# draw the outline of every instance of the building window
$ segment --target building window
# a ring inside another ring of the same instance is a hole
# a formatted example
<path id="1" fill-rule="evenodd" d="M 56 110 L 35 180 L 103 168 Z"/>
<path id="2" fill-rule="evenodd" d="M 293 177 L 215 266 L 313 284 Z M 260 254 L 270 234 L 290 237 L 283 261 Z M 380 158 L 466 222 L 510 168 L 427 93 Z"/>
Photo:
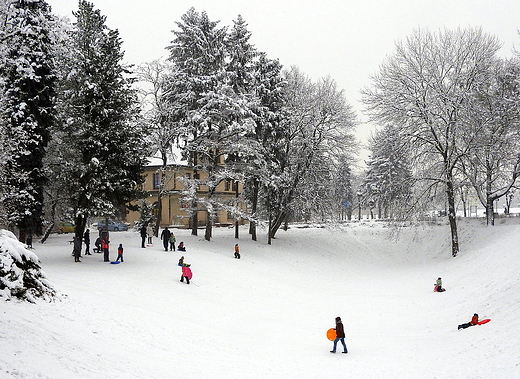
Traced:
<path id="1" fill-rule="evenodd" d="M 234 181 L 233 184 L 233 191 L 237 192 L 238 190 L 238 186 L 239 182 L 238 181 Z"/>
<path id="2" fill-rule="evenodd" d="M 153 188 L 155 189 L 159 189 L 160 185 L 160 177 L 159 173 L 154 173 L 153 176 Z"/>
<path id="3" fill-rule="evenodd" d="M 231 187 L 231 181 L 230 179 L 226 179 L 225 183 L 225 187 L 224 189 L 225 191 L 229 191 Z"/>

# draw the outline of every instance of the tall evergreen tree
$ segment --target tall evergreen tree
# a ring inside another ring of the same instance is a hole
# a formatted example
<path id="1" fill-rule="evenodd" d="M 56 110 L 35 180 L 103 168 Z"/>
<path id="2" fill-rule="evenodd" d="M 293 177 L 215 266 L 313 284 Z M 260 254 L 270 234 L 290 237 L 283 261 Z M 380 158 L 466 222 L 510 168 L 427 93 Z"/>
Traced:
<path id="1" fill-rule="evenodd" d="M 370 148 L 372 153 L 367 163 L 368 167 L 362 187 L 363 191 L 363 197 L 366 204 L 370 203 L 378 209 L 378 218 L 394 217 L 401 212 L 409 202 L 411 194 L 412 176 L 406 149 L 395 127 L 388 125 L 377 131 L 370 141 Z"/>
<path id="2" fill-rule="evenodd" d="M 175 76 L 172 80 L 170 102 L 174 108 L 175 120 L 180 130 L 179 137 L 182 141 L 182 146 L 188 159 L 195 169 L 194 179 L 189 179 L 187 197 L 191 200 L 193 216 L 196 216 L 199 206 L 207 212 L 205 239 L 210 240 L 217 209 L 222 206 L 220 199 L 215 195 L 217 185 L 231 176 L 229 168 L 224 165 L 225 157 L 237 149 L 236 141 L 252 127 L 251 119 L 243 116 L 249 114 L 247 98 L 234 91 L 226 66 L 227 51 L 226 46 L 227 28 L 218 28 L 218 22 L 211 21 L 205 12 L 199 13 L 192 8 L 182 18 L 182 22 L 177 23 L 179 30 L 173 32 L 176 37 L 169 48 L 170 58 L 175 67 Z M 207 190 L 205 196 L 198 196 L 197 189 L 203 184 Z M 192 217 L 192 233 L 196 235 L 197 219 Z"/>
<path id="3" fill-rule="evenodd" d="M 24 242 L 27 236 L 42 233 L 43 199 L 43 187 L 46 181 L 42 163 L 50 136 L 49 130 L 54 123 L 54 97 L 55 78 L 52 68 L 52 42 L 49 34 L 52 20 L 48 4 L 42 0 L 13 0 L 4 6 L 6 13 L 1 22 L 0 37 L 1 62 L 0 60 L 1 96 L 0 119 L 2 123 L 4 157 L 0 169 L 0 203 L 8 223 L 19 228 L 19 239 Z"/>
<path id="4" fill-rule="evenodd" d="M 106 17 L 89 2 L 80 0 L 78 11 L 73 13 L 77 20 L 71 31 L 71 53 L 68 58 L 70 70 L 61 84 L 61 123 L 60 128 L 61 142 L 67 146 L 68 152 L 61 157 L 66 163 L 69 195 L 75 218 L 76 235 L 82 236 L 88 217 L 95 215 L 111 215 L 123 213 L 125 204 L 139 196 L 139 184 L 143 182 L 142 174 L 144 163 L 143 129 L 135 119 L 138 113 L 136 92 L 132 87 L 133 79 L 128 78 L 130 71 L 122 62 L 124 53 L 121 48 L 122 41 L 117 30 L 111 30 L 105 25 Z"/>
<path id="5" fill-rule="evenodd" d="M 285 137 L 286 130 L 282 121 L 285 113 L 283 91 L 287 82 L 282 74 L 282 66 L 279 61 L 267 58 L 266 53 L 260 53 L 255 63 L 254 71 L 253 91 L 257 99 L 257 104 L 253 109 L 255 124 L 254 132 L 248 136 L 251 149 L 249 154 L 245 156 L 246 167 L 245 195 L 251 205 L 250 232 L 252 239 L 256 240 L 256 232 L 257 220 L 262 217 L 268 218 L 269 210 L 262 206 L 268 204 L 267 196 L 271 181 L 271 175 L 275 167 L 279 166 L 283 156 L 284 149 L 282 148 Z"/>

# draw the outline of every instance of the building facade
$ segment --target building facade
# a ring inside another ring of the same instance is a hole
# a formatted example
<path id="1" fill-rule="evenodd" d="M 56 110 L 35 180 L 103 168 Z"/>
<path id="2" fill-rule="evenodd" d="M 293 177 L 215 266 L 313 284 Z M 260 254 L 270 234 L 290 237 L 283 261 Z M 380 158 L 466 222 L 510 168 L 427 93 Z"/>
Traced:
<path id="1" fill-rule="evenodd" d="M 167 226 L 181 228 L 191 228 L 193 219 L 191 207 L 183 199 L 186 188 L 184 179 L 200 179 L 203 183 L 208 174 L 204 172 L 196 172 L 192 167 L 182 164 L 169 165 L 166 170 L 162 170 L 162 165 L 158 164 L 157 159 L 152 159 L 151 163 L 145 168 L 143 190 L 150 196 L 146 199 L 153 207 L 154 216 L 158 216 L 161 212 L 160 227 Z M 222 203 L 228 203 L 236 201 L 243 189 L 243 184 L 237 181 L 229 179 L 219 183 L 213 195 Z M 227 210 L 219 209 L 216 216 L 215 226 L 226 226 L 235 225 L 236 219 Z M 207 219 L 207 213 L 205 208 L 199 207 L 197 211 L 197 226 L 201 227 L 206 225 Z M 127 221 L 133 225 L 140 217 L 140 213 L 132 210 L 127 216 Z M 208 191 L 206 185 L 200 185 L 197 191 L 197 197 L 202 198 L 207 197 Z M 160 206 L 159 201 L 160 191 L 162 193 Z M 242 218 L 239 222 L 242 224 L 246 222 Z M 245 210 L 245 204 L 239 205 Z M 164 187 L 161 191 L 161 183 L 163 183 Z"/>

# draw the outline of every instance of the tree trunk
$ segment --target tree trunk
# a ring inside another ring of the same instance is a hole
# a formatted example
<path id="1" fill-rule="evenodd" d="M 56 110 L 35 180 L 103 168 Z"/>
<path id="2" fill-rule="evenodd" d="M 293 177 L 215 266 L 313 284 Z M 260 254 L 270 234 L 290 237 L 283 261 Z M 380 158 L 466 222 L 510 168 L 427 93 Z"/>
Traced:
<path id="1" fill-rule="evenodd" d="M 194 202 L 192 205 L 194 209 L 193 208 L 191 219 L 192 235 L 197 236 L 198 226 L 198 215 L 197 204 L 194 200 Z"/>
<path id="2" fill-rule="evenodd" d="M 252 213 L 253 217 L 256 217 L 257 208 L 258 200 L 259 186 L 259 182 L 258 178 L 254 178 L 253 180 Z M 252 240 L 257 241 L 257 228 L 256 221 L 252 221 L 250 222 L 249 233 L 251 234 Z"/>
<path id="3" fill-rule="evenodd" d="M 453 183 L 451 179 L 451 173 L 448 173 L 448 179 L 446 185 L 446 189 L 448 204 L 448 214 L 450 226 L 452 242 L 452 256 L 455 257 L 458 255 L 459 249 L 458 235 L 457 226 L 455 204 L 455 195 Z"/>
<path id="4" fill-rule="evenodd" d="M 491 225 L 494 226 L 494 205 L 493 207 L 494 199 L 488 194 L 487 193 L 486 202 L 486 221 L 487 225 Z"/>
<path id="5" fill-rule="evenodd" d="M 238 217 L 235 222 L 235 238 L 238 239 L 239 237 L 239 223 L 240 219 Z M 235 181 L 235 192 L 236 198 L 237 200 L 239 196 L 239 186 L 238 181 Z M 237 208 L 238 206 L 238 200 L 237 201 Z"/>
<path id="6" fill-rule="evenodd" d="M 206 211 L 207 215 L 206 227 L 205 232 L 205 240 L 210 241 L 212 236 L 212 222 L 213 218 L 212 213 L 211 215 L 209 211 Z"/>

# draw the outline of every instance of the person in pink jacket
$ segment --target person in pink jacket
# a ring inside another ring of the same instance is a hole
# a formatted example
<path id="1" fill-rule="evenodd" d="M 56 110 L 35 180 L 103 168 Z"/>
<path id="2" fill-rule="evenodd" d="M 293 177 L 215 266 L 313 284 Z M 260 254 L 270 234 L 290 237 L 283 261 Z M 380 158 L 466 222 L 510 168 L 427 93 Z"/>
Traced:
<path id="1" fill-rule="evenodd" d="M 182 266 L 182 275 L 180 281 L 184 283 L 184 279 L 186 279 L 186 283 L 189 284 L 190 284 L 190 279 L 192 278 L 192 274 L 191 269 L 187 266 Z"/>

